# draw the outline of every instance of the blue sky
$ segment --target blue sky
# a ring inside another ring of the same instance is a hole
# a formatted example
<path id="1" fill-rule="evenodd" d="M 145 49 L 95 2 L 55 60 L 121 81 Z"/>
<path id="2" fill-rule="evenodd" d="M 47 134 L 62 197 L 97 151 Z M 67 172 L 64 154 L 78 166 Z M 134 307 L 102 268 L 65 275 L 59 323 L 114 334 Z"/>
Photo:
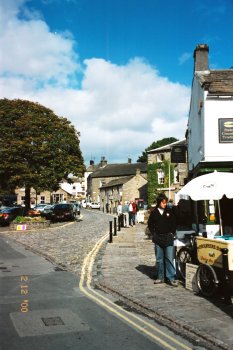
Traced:
<path id="1" fill-rule="evenodd" d="M 105 155 L 109 162 L 125 162 L 130 155 L 134 163 L 142 151 L 154 141 L 166 137 L 184 138 L 187 122 L 193 71 L 193 52 L 196 45 L 203 42 L 209 45 L 209 62 L 211 70 L 233 67 L 233 53 L 232 49 L 233 27 L 232 20 L 233 0 L 176 0 L 26 0 L 0 0 L 0 46 L 2 54 L 0 60 L 0 97 L 15 98 L 22 98 L 38 102 L 54 110 L 56 114 L 68 117 L 81 133 L 81 148 L 87 164 L 92 157 L 97 162 Z"/>

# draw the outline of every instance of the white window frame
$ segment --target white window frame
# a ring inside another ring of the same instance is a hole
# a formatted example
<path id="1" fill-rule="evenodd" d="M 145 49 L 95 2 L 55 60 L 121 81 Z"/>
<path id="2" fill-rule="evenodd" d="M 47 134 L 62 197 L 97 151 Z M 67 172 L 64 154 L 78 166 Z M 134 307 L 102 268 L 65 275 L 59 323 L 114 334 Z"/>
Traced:
<path id="1" fill-rule="evenodd" d="M 157 172 L 158 180 L 158 184 L 164 184 L 165 180 L 165 174 L 163 170 L 158 170 Z"/>

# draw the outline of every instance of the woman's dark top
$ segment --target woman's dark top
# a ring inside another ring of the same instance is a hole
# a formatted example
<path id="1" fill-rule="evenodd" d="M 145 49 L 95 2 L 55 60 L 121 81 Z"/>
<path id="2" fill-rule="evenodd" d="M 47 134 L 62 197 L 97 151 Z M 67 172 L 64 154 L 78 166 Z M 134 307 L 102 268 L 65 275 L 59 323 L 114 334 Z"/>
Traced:
<path id="1" fill-rule="evenodd" d="M 151 213 L 148 220 L 148 226 L 150 231 L 152 235 L 152 241 L 162 247 L 171 246 L 173 245 L 174 237 L 174 236 L 176 232 L 176 225 L 175 216 L 172 210 L 166 207 L 164 210 L 163 214 L 161 215 L 157 207 Z"/>

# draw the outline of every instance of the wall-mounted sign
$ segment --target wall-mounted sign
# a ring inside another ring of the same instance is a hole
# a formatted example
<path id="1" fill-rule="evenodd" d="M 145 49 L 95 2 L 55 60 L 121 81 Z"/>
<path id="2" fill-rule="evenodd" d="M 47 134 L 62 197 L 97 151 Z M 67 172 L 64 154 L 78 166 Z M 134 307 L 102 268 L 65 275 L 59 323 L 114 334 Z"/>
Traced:
<path id="1" fill-rule="evenodd" d="M 232 143 L 233 141 L 233 118 L 220 118 L 219 121 L 219 143 Z"/>
<path id="2" fill-rule="evenodd" d="M 186 163 L 186 146 L 184 145 L 177 146 L 179 145 L 175 146 L 173 146 L 171 150 L 171 162 L 174 163 Z"/>

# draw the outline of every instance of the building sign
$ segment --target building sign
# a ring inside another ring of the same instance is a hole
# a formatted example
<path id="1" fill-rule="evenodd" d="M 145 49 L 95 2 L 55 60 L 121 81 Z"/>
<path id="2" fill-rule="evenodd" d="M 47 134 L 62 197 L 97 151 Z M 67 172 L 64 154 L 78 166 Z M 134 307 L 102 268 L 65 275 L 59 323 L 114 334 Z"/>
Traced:
<path id="1" fill-rule="evenodd" d="M 184 145 L 180 146 L 176 145 L 178 146 L 173 146 L 171 149 L 171 162 L 174 163 L 186 163 L 186 146 Z"/>
<path id="2" fill-rule="evenodd" d="M 219 121 L 219 142 L 222 143 L 232 143 L 233 141 L 233 118 L 220 118 Z"/>

